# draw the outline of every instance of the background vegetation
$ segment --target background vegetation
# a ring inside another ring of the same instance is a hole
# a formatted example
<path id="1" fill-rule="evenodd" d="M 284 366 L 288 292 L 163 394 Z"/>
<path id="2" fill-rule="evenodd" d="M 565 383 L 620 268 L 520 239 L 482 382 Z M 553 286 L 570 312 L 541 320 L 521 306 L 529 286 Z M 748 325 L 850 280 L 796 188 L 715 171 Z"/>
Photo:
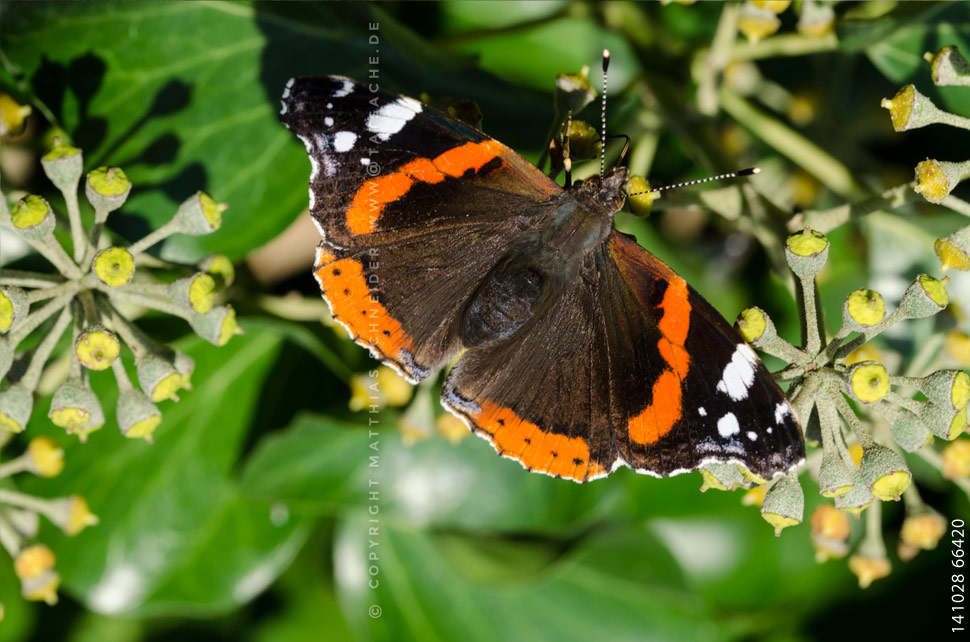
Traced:
<path id="1" fill-rule="evenodd" d="M 970 89 L 933 88 L 922 54 L 952 43 L 970 54 L 970 6 L 964 3 L 838 3 L 835 31 L 818 38 L 796 32 L 794 10 L 781 14 L 781 31 L 757 44 L 737 42 L 725 80 L 704 68 L 724 4 L 451 2 L 442 4 L 44 3 L 3 3 L 3 91 L 35 109 L 26 135 L 3 143 L 4 192 L 42 192 L 63 211 L 37 161 L 57 128 L 85 152 L 85 171 L 101 165 L 123 166 L 135 188 L 111 232 L 131 240 L 164 223 L 181 201 L 201 188 L 230 205 L 219 232 L 203 237 L 172 236 L 160 251 L 166 259 L 194 261 L 211 252 L 223 252 L 239 265 L 232 299 L 246 333 L 218 349 L 192 336 L 186 324 L 147 314 L 138 324 L 197 359 L 194 390 L 166 406 L 154 445 L 125 439 L 108 424 L 82 445 L 49 423 L 41 399 L 28 430 L 2 452 L 19 452 L 29 437 L 48 435 L 65 449 L 66 470 L 54 479 L 16 478 L 20 488 L 45 498 L 82 492 L 101 523 L 70 539 L 46 524 L 39 537 L 55 551 L 63 585 L 56 607 L 23 602 L 9 561 L 0 560 L 2 640 L 180 640 L 435 639 L 793 640 L 857 636 L 896 640 L 950 628 L 949 543 L 921 554 L 863 592 L 843 562 L 815 563 L 807 522 L 776 537 L 754 508 L 741 506 L 740 493 L 698 492 L 699 474 L 659 481 L 624 471 L 583 486 L 526 473 L 479 440 L 399 431 L 400 408 L 381 411 L 377 437 L 368 437 L 364 414 L 348 409 L 350 375 L 373 367 L 365 353 L 322 322 L 309 257 L 298 275 L 267 285 L 245 265 L 247 255 L 286 229 L 305 210 L 308 165 L 303 148 L 276 120 L 283 84 L 295 74 L 343 74 L 363 79 L 369 67 L 368 23 L 380 23 L 380 84 L 403 93 L 473 99 L 482 108 L 484 130 L 534 160 L 551 121 L 554 75 L 597 65 L 602 47 L 612 49 L 610 129 L 633 137 L 632 169 L 666 184 L 757 163 L 766 171 L 750 183 L 777 208 L 756 226 L 732 204 L 738 187 L 727 188 L 702 211 L 689 193 L 664 198 L 646 223 L 625 216 L 619 223 L 689 280 L 730 319 L 749 304 L 767 309 L 785 337 L 797 341 L 797 312 L 765 230 L 782 239 L 788 217 L 800 210 L 835 207 L 912 179 L 912 167 L 925 157 L 959 160 L 970 146 L 966 131 L 934 127 L 896 135 L 879 101 L 910 81 L 948 110 L 970 116 Z M 819 280 L 827 319 L 837 319 L 846 293 L 872 286 L 892 301 L 917 272 L 938 273 L 932 243 L 967 220 L 942 208 L 914 202 L 890 214 L 875 213 L 829 232 L 832 258 Z M 932 335 L 969 324 L 958 311 L 907 326 L 884 343 L 887 354 L 905 358 Z M 948 518 L 970 516 L 966 498 L 931 470 L 913 466 L 925 498 Z M 885 505 L 888 545 L 893 551 L 903 510 Z M 369 539 L 377 541 L 379 589 L 367 588 Z M 951 282 L 951 296 L 968 310 L 970 283 L 960 274 Z M 116 391 L 109 377 L 93 381 L 109 414 Z M 379 506 L 379 536 L 368 538 L 373 505 Z M 820 498 L 806 475 L 807 514 Z M 378 479 L 379 503 L 370 502 L 368 479 Z M 698 108 L 713 90 L 714 110 L 704 115 Z M 4 263 L 17 255 L 4 239 Z M 380 468 L 367 467 L 371 454 L 380 454 Z M 39 265 L 26 255 L 14 267 Z"/>

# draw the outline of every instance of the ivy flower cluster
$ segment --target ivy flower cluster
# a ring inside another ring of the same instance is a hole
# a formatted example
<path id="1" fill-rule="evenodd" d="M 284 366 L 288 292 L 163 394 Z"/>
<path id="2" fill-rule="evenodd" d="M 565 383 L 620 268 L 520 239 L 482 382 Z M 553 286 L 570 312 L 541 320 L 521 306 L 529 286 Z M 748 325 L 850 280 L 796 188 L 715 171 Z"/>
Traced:
<path id="1" fill-rule="evenodd" d="M 83 227 L 78 194 L 83 167 L 82 150 L 56 141 L 52 149 L 41 158 L 45 174 L 64 196 L 70 233 L 71 254 L 56 236 L 58 218 L 44 197 L 27 193 L 10 207 L 0 194 L 0 226 L 20 236 L 54 267 L 56 274 L 0 268 L 0 375 L 7 384 L 0 392 L 0 434 L 23 432 L 33 411 L 34 398 L 43 370 L 65 333 L 70 333 L 68 378 L 55 391 L 47 414 L 51 421 L 82 440 L 105 423 L 104 411 L 90 384 L 91 372 L 112 370 L 120 392 L 115 415 L 124 436 L 149 440 L 162 419 L 157 403 L 177 399 L 178 390 L 189 388 L 194 362 L 189 356 L 154 341 L 128 318 L 123 311 L 152 309 L 184 319 L 199 336 L 217 345 L 224 345 L 239 329 L 232 306 L 216 304 L 216 295 L 233 280 L 233 266 L 223 254 L 210 256 L 194 266 L 173 265 L 146 254 L 147 250 L 173 233 L 201 235 L 218 230 L 225 207 L 200 191 L 182 203 L 170 221 L 128 246 L 112 244 L 104 233 L 106 218 L 124 204 L 133 186 L 121 168 L 100 167 L 86 174 L 83 191 L 94 211 L 93 227 Z M 131 380 L 121 357 L 123 344 L 134 356 L 137 385 Z"/>
<path id="2" fill-rule="evenodd" d="M 950 194 L 957 185 L 970 177 L 970 158 L 961 160 L 949 160 L 927 159 L 918 163 L 915 169 L 916 181 L 914 190 L 930 203 L 942 205 L 970 217 L 970 203 Z M 905 85 L 892 99 L 883 99 L 881 105 L 889 111 L 894 130 L 900 132 L 938 124 L 970 130 L 970 118 L 945 111 L 937 106 L 913 85 Z M 928 53 L 923 57 L 931 64 L 931 75 L 935 85 L 970 87 L 970 65 L 955 45 L 942 48 L 934 54 Z M 940 259 L 942 272 L 949 269 L 970 270 L 970 223 L 949 235 L 938 239 L 935 243 L 935 250 Z"/>
<path id="3" fill-rule="evenodd" d="M 842 328 L 829 340 L 819 317 L 815 277 L 827 262 L 829 242 L 823 234 L 808 228 L 787 238 L 786 259 L 798 286 L 803 345 L 798 347 L 779 336 L 769 315 L 756 306 L 743 310 L 736 325 L 744 338 L 756 348 L 787 363 L 775 376 L 790 383 L 788 395 L 805 428 L 807 441 L 822 448 L 808 457 L 808 471 L 818 483 L 821 496 L 833 501 L 816 508 L 811 517 L 812 539 L 820 561 L 849 554 L 850 516 L 859 517 L 865 512 L 866 535 L 848 562 L 863 588 L 892 569 L 883 543 L 880 502 L 904 499 L 906 513 L 898 555 L 906 561 L 920 550 L 934 548 L 947 526 L 942 517 L 922 501 L 903 453 L 918 455 L 970 492 L 970 441 L 959 438 L 967 428 L 967 409 L 970 398 L 970 376 L 962 370 L 940 370 L 921 377 L 892 375 L 868 342 L 901 321 L 929 317 L 945 309 L 950 301 L 945 282 L 924 273 L 915 277 L 892 312 L 879 292 L 862 288 L 849 293 L 842 305 Z M 796 470 L 770 484 L 736 465 L 712 465 L 703 470 L 704 488 L 729 489 L 754 486 L 746 496 L 746 503 L 760 505 L 762 515 L 778 532 L 803 520 L 805 498 Z M 933 443 L 937 440 L 946 444 L 941 453 Z"/>
<path id="4" fill-rule="evenodd" d="M 55 555 L 48 547 L 34 541 L 39 533 L 40 517 L 44 517 L 68 536 L 75 536 L 86 528 L 98 524 L 98 518 L 92 514 L 84 497 L 78 494 L 50 499 L 38 497 L 4 487 L 0 489 L 0 543 L 13 559 L 15 573 L 20 580 L 22 594 L 25 599 L 55 604 L 61 577 L 55 569 Z M 64 452 L 49 437 L 36 437 L 29 442 L 26 449 L 20 456 L 0 464 L 0 481 L 20 473 L 50 478 L 59 475 L 64 467 Z M 5 441 L 12 433 L 2 433 L 0 442 Z"/>

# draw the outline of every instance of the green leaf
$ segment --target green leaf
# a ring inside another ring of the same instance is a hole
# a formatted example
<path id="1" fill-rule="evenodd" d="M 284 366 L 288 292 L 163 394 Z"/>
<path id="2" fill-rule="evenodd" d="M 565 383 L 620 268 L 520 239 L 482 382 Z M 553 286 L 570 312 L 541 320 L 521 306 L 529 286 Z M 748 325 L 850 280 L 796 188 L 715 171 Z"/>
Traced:
<path id="1" fill-rule="evenodd" d="M 390 418 L 381 414 L 377 425 L 347 426 L 325 418 L 303 416 L 284 432 L 264 438 L 247 462 L 240 481 L 244 492 L 258 498 L 275 498 L 303 509 L 332 514 L 337 506 L 365 506 L 371 503 L 371 490 L 385 511 L 415 525 L 468 529 L 486 532 L 524 531 L 550 533 L 574 532 L 607 512 L 615 503 L 620 482 L 609 480 L 583 485 L 525 472 L 517 462 L 498 457 L 491 446 L 479 439 L 466 438 L 455 446 L 438 436 L 407 446 Z"/>
<path id="2" fill-rule="evenodd" d="M 231 472 L 260 399 L 260 390 L 282 343 L 277 334 L 242 320 L 247 332 L 220 349 L 194 337 L 174 346 L 195 358 L 194 390 L 184 393 L 179 404 L 162 403 L 163 420 L 152 444 L 124 439 L 115 427 L 113 407 L 118 394 L 110 373 L 98 373 L 94 383 L 107 415 L 107 424 L 84 444 L 60 434 L 56 439 L 65 446 L 66 469 L 60 476 L 27 484 L 28 491 L 47 497 L 81 493 L 101 522 L 71 539 L 46 527 L 40 538 L 55 551 L 66 589 L 102 613 L 155 614 L 222 612 L 247 601 L 266 586 L 290 561 L 305 534 L 301 519 L 284 508 L 241 498 L 232 480 Z"/>
<path id="3" fill-rule="evenodd" d="M 335 573 L 343 612 L 359 638 L 377 640 L 467 640 L 602 639 L 608 630 L 610 639 L 663 641 L 695 639 L 700 629 L 708 640 L 730 639 L 726 630 L 715 625 L 703 602 L 688 589 L 675 562 L 657 540 L 643 528 L 633 527 L 593 536 L 544 567 L 526 573 L 516 572 L 518 543 L 504 540 L 482 548 L 474 539 L 439 536 L 403 527 L 382 516 L 377 520 L 361 510 L 340 521 L 335 548 Z M 482 567 L 496 567 L 500 570 L 483 574 Z M 467 571 L 477 565 L 478 572 Z"/>

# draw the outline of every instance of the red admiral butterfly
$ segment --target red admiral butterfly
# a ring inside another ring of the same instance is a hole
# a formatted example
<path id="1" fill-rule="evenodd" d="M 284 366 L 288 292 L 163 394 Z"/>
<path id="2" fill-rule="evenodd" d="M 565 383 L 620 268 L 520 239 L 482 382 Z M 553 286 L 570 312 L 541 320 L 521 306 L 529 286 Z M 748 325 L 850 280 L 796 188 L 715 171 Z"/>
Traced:
<path id="1" fill-rule="evenodd" d="M 799 464 L 804 456 L 803 438 L 790 404 L 754 352 L 718 313 L 676 273 L 613 226 L 614 214 L 624 205 L 627 170 L 620 166 L 565 189 L 505 145 L 421 102 L 340 76 L 292 78 L 284 90 L 280 120 L 304 142 L 312 164 L 308 204 L 322 238 L 313 269 L 334 317 L 360 345 L 416 383 L 460 355 L 444 383 L 441 402 L 502 455 L 519 461 L 526 469 L 583 482 L 609 475 L 622 465 L 659 477 L 691 471 L 709 462 L 738 462 L 766 480 Z"/>

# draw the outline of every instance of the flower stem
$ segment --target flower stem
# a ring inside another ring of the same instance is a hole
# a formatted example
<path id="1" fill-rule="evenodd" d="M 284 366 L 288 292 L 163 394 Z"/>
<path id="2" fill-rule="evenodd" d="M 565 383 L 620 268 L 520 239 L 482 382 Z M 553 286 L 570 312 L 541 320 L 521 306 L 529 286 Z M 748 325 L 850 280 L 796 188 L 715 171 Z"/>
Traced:
<path id="1" fill-rule="evenodd" d="M 60 309 L 66 306 L 73 295 L 67 294 L 55 298 L 39 309 L 30 313 L 27 318 L 10 333 L 10 340 L 13 345 L 17 345 L 40 325 Z"/>
<path id="2" fill-rule="evenodd" d="M 88 241 L 85 235 L 81 220 L 77 189 L 77 182 L 74 185 L 65 187 L 61 191 L 64 197 L 67 208 L 71 231 L 73 247 L 73 256 L 76 263 L 80 264 L 88 250 Z"/>
<path id="3" fill-rule="evenodd" d="M 125 302 L 156 310 L 167 314 L 180 317 L 188 321 L 191 319 L 190 312 L 176 305 L 170 301 L 126 290 L 127 286 L 123 286 L 118 288 L 113 288 L 105 291 L 111 299 Z"/>
<path id="4" fill-rule="evenodd" d="M 28 293 L 27 299 L 30 304 L 67 294 L 72 296 L 78 292 L 80 288 L 79 282 L 71 280 L 52 287 L 46 287 L 34 290 Z"/>
<path id="5" fill-rule="evenodd" d="M 22 379 L 24 386 L 32 391 L 37 387 L 43 367 L 47 361 L 57 342 L 66 329 L 72 318 L 71 305 L 65 305 L 57 321 L 38 346 L 31 357 L 29 366 Z"/>
<path id="6" fill-rule="evenodd" d="M 942 205 L 962 215 L 970 217 L 970 203 L 950 194 L 940 203 Z"/>
<path id="7" fill-rule="evenodd" d="M 54 240 L 53 236 L 48 236 L 38 240 L 26 239 L 28 243 L 53 265 L 57 268 L 60 273 L 69 278 L 76 279 L 83 276 L 81 269 L 72 260 L 66 253 L 61 245 Z"/>
<path id="8" fill-rule="evenodd" d="M 52 275 L 21 270 L 7 269 L 0 269 L 0 285 L 33 288 L 45 288 L 64 283 L 65 279 L 58 275 Z"/>
<path id="9" fill-rule="evenodd" d="M 7 551 L 11 557 L 16 558 L 20 551 L 22 543 L 22 539 L 13 527 L 4 518 L 2 513 L 0 513 L 0 543 Z"/>
<path id="10" fill-rule="evenodd" d="M 0 489 L 0 504 L 15 506 L 46 515 L 49 508 L 47 501 L 33 496 L 9 490 Z"/>
<path id="11" fill-rule="evenodd" d="M 10 461 L 0 465 L 0 479 L 2 479 L 24 471 L 28 470 L 29 466 L 29 459 L 25 454 Z"/>
<path id="12" fill-rule="evenodd" d="M 131 245 L 128 249 L 133 256 L 137 256 L 169 236 L 179 231 L 179 226 L 175 219 L 173 219 L 150 233 L 138 241 Z"/>

